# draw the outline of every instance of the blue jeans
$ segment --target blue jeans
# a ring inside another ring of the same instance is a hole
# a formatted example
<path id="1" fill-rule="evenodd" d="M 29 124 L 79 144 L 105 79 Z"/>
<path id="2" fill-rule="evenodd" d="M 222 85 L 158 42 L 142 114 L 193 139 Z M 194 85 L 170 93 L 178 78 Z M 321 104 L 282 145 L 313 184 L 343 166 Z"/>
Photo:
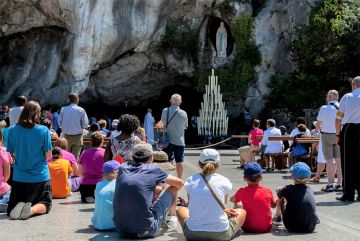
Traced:
<path id="1" fill-rule="evenodd" d="M 10 198 L 11 188 L 9 191 L 1 195 L 0 196 L 0 204 L 8 204 Z"/>
<path id="2" fill-rule="evenodd" d="M 171 191 L 167 190 L 163 192 L 162 192 L 152 209 L 152 212 L 154 217 L 154 221 L 150 227 L 148 231 L 140 234 L 135 234 L 131 235 L 127 234 L 123 234 L 119 232 L 120 236 L 126 237 L 137 238 L 150 238 L 155 236 L 159 232 L 161 228 L 161 224 L 162 224 L 168 213 L 168 210 L 171 206 L 173 202 L 174 197 Z"/>

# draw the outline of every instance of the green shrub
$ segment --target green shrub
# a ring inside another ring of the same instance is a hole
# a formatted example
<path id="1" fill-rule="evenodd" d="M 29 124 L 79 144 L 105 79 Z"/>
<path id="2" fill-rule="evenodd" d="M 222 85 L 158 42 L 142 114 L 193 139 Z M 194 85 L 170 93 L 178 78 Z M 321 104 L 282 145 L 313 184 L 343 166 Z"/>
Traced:
<path id="1" fill-rule="evenodd" d="M 165 34 L 161 38 L 161 40 L 157 46 L 156 50 L 159 54 L 164 56 L 169 53 L 173 54 L 177 58 L 183 59 L 185 58 L 191 60 L 195 63 L 197 63 L 197 55 L 199 51 L 200 46 L 199 35 L 198 31 L 196 29 L 192 29 L 188 23 L 178 24 L 174 22 L 170 22 L 166 24 Z"/>

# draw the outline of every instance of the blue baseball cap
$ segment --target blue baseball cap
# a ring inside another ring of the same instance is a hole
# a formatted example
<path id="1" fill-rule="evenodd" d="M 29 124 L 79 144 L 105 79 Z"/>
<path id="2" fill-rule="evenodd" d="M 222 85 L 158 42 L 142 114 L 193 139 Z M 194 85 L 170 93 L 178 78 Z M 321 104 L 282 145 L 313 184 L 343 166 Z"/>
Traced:
<path id="1" fill-rule="evenodd" d="M 306 163 L 302 162 L 297 162 L 297 163 L 293 165 L 290 169 L 290 170 L 292 177 L 299 181 L 304 181 L 310 178 L 311 174 L 311 170 L 309 166 Z"/>
<path id="2" fill-rule="evenodd" d="M 102 171 L 105 173 L 112 173 L 119 169 L 120 165 L 118 161 L 114 160 L 110 160 L 108 161 L 103 164 Z"/>
<path id="3" fill-rule="evenodd" d="M 248 179 L 253 180 L 257 179 L 257 178 L 262 176 L 262 169 L 260 165 L 258 163 L 254 162 L 252 163 L 246 164 L 244 168 L 244 176 Z"/>

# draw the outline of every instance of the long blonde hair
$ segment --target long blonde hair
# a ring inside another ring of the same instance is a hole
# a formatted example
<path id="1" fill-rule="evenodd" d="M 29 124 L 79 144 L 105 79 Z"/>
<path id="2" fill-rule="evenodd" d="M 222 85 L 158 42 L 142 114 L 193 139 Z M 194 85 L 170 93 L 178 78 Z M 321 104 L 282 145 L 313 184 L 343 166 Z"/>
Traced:
<path id="1" fill-rule="evenodd" d="M 209 161 L 211 162 L 200 163 L 199 161 L 199 165 L 202 170 L 202 175 L 207 176 L 208 176 L 215 173 L 216 171 L 219 167 L 219 162 L 215 162 Z"/>

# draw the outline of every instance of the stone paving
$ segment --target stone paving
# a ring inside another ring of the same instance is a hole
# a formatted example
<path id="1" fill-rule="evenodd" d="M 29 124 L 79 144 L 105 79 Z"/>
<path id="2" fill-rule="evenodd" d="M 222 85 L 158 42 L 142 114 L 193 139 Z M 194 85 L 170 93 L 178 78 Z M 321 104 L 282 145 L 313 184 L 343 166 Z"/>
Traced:
<path id="1" fill-rule="evenodd" d="M 75 193 L 72 197 L 60 200 L 54 200 L 53 208 L 49 214 L 31 218 L 27 221 L 15 220 L 9 220 L 5 214 L 0 214 L 0 241 L 20 241 L 65 240 L 80 240 L 103 241 L 120 240 L 118 236 L 115 232 L 99 232 L 92 227 L 90 219 L 94 208 L 94 204 L 82 204 L 79 199 L 79 193 Z M 320 191 L 321 187 L 325 185 L 325 179 L 319 184 L 310 184 L 315 192 L 317 203 L 317 209 L 321 222 L 317 227 L 314 233 L 310 234 L 297 234 L 289 233 L 282 227 L 274 227 L 271 233 L 264 234 L 242 234 L 234 240 L 320 240 L 360 240 L 360 202 L 346 203 L 335 201 L 336 193 L 325 193 Z M 233 182 L 233 194 L 239 187 L 244 185 L 242 178 L 242 171 L 236 168 L 237 165 L 232 160 L 237 158 L 236 151 L 228 150 L 221 151 L 222 157 L 222 164 L 219 173 L 228 177 Z M 289 174 L 287 171 L 264 174 L 263 185 L 270 187 L 274 192 L 277 187 L 290 183 Z M 187 152 L 185 166 L 185 178 L 198 171 L 197 164 L 198 151 Z M 157 241 L 170 240 L 186 240 L 179 229 L 177 233 L 164 230 L 164 234 L 153 239 Z M 185 196 L 183 189 L 179 195 Z"/>

